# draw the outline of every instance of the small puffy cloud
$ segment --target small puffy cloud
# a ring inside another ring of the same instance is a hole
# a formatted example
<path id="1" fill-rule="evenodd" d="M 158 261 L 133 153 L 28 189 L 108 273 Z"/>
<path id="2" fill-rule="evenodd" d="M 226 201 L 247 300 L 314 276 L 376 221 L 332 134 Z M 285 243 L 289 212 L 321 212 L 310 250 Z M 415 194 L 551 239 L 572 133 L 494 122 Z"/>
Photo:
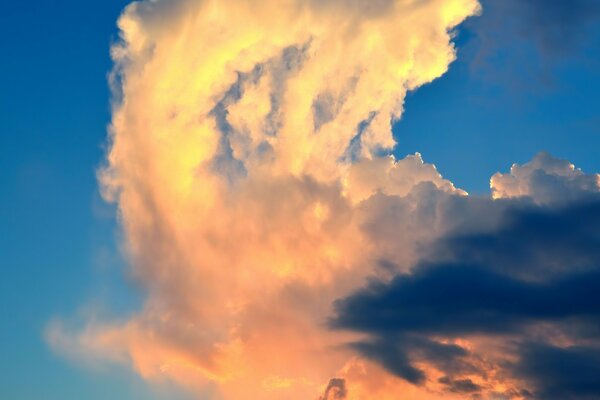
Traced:
<path id="1" fill-rule="evenodd" d="M 347 393 L 346 385 L 344 379 L 336 378 L 332 378 L 329 382 L 326 389 L 324 395 L 319 400 L 342 400 L 346 399 Z"/>
<path id="2" fill-rule="evenodd" d="M 529 162 L 523 165 L 514 164 L 507 174 L 497 173 L 491 178 L 490 185 L 493 197 L 498 198 L 530 197 L 534 202 L 541 204 L 567 202 L 600 191 L 600 174 L 586 174 L 566 160 L 557 159 L 546 153 L 539 153 Z"/>
<path id="3" fill-rule="evenodd" d="M 405 196 L 416 186 L 420 183 L 433 183 L 436 188 L 445 192 L 466 195 L 464 191 L 454 187 L 453 183 L 442 177 L 433 164 L 425 164 L 419 152 L 396 161 L 393 156 L 376 158 L 359 162 L 351 165 L 346 185 L 352 190 L 347 194 L 355 203 L 366 199 L 378 192 L 392 196 Z"/>

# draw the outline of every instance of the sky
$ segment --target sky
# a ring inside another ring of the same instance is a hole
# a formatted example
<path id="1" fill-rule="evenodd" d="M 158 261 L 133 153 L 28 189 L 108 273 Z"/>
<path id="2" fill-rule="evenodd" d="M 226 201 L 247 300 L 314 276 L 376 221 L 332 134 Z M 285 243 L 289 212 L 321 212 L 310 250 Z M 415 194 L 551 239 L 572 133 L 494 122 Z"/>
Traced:
<path id="1" fill-rule="evenodd" d="M 9 2 L 0 6 L 0 148 L 0 272 L 0 397 L 12 399 L 234 399 L 246 398 L 383 399 L 387 398 L 426 399 L 591 399 L 600 396 L 596 375 L 600 372 L 599 298 L 599 173 L 600 4 L 593 0 L 486 0 L 405 1 L 295 0 L 261 2 L 175 0 L 145 1 L 124 10 L 128 1 L 64 1 Z"/>

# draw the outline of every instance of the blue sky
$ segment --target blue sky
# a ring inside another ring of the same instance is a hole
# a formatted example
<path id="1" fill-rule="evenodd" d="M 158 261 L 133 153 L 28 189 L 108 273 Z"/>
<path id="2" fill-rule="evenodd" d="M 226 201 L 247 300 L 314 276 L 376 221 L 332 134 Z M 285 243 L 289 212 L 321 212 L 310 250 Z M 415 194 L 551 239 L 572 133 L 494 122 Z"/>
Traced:
<path id="1" fill-rule="evenodd" d="M 108 90 L 105 76 L 110 68 L 108 46 L 116 33 L 115 22 L 125 2 L 36 1 L 31 3 L 4 2 L 0 14 L 1 87 L 0 106 L 1 121 L 0 146 L 4 151 L 0 161 L 0 218 L 2 229 L 0 240 L 2 279 L 0 285 L 0 352 L 2 356 L 0 397 L 9 399 L 58 398 L 71 399 L 146 398 L 131 378 L 122 378 L 123 373 L 111 374 L 82 372 L 54 355 L 43 340 L 43 332 L 49 319 L 56 315 L 72 312 L 79 299 L 88 297 L 99 287 L 92 284 L 120 265 L 117 258 L 109 265 L 100 259 L 114 253 L 113 212 L 106 212 L 97 192 L 95 170 L 101 160 L 109 115 Z"/>
<path id="2" fill-rule="evenodd" d="M 106 77 L 111 65 L 107 49 L 117 33 L 115 22 L 126 1 L 34 1 L 26 2 L 4 2 L 0 7 L 0 148 L 0 268 L 2 275 L 0 282 L 0 399 L 147 399 L 157 395 L 126 370 L 83 370 L 53 353 L 42 337 L 49 320 L 57 316 L 78 314 L 82 298 L 102 303 L 108 308 L 125 313 L 137 305 L 137 288 L 124 277 L 123 262 L 119 256 L 114 209 L 100 200 L 95 173 L 102 160 L 107 125 L 110 117 L 109 94 Z M 395 155 L 421 152 L 425 161 L 434 163 L 444 176 L 471 193 L 487 193 L 491 174 L 508 169 L 513 162 L 523 163 L 542 150 L 567 159 L 588 172 L 600 171 L 600 116 L 598 96 L 600 89 L 600 19 L 576 19 L 570 25 L 565 22 L 563 40 L 548 46 L 542 32 L 553 19 L 544 19 L 537 25 L 512 16 L 489 0 L 483 16 L 469 21 L 457 32 L 458 58 L 445 76 L 407 96 L 403 118 L 393 127 L 398 143 Z M 532 31 L 522 30 L 525 23 Z"/>
<path id="3" fill-rule="evenodd" d="M 556 48 L 544 49 L 536 39 L 535 33 L 525 34 L 521 29 L 530 22 L 517 14 L 508 14 L 497 2 L 489 1 L 484 4 L 484 14 L 465 23 L 457 38 L 458 58 L 445 76 L 424 87 L 420 88 L 406 99 L 406 112 L 394 129 L 398 142 L 397 154 L 420 151 L 425 160 L 436 164 L 443 175 L 470 192 L 487 193 L 489 177 L 495 172 L 507 170 L 513 162 L 522 163 L 527 161 L 536 153 L 543 150 L 571 161 L 585 171 L 594 172 L 600 168 L 600 159 L 595 155 L 600 139 L 600 117 L 597 104 L 600 85 L 600 27 L 597 21 L 564 23 L 566 32 L 562 35 L 562 42 L 553 42 Z M 541 31 L 557 29 L 552 26 L 556 22 L 549 18 L 548 23 L 530 28 Z M 566 36 L 569 29 L 577 32 L 571 40 Z"/>

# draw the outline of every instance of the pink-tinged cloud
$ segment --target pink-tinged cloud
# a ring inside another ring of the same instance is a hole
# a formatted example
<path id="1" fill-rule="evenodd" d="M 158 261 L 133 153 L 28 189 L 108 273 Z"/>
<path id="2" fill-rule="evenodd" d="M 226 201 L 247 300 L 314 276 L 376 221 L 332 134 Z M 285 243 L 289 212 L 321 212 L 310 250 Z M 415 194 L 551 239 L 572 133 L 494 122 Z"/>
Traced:
<path id="1" fill-rule="evenodd" d="M 104 196 L 117 204 L 132 274 L 147 293 L 143 307 L 126 321 L 90 320 L 83 331 L 70 331 L 57 322 L 46 333 L 55 348 L 78 357 L 124 363 L 148 381 L 173 381 L 204 399 L 247 399 L 461 399 L 467 391 L 513 395 L 519 382 L 500 371 L 501 357 L 486 360 L 466 354 L 469 364 L 482 365 L 488 376 L 466 369 L 451 378 L 426 356 L 414 355 L 422 378 L 412 381 L 354 346 L 366 337 L 360 329 L 338 330 L 329 325 L 336 299 L 353 295 L 369 278 L 389 282 L 396 273 L 408 273 L 430 243 L 479 214 L 478 225 L 496 227 L 502 212 L 488 200 L 472 201 L 417 154 L 400 160 L 380 155 L 394 147 L 390 123 L 401 116 L 405 93 L 440 77 L 455 57 L 451 30 L 480 9 L 476 0 L 395 0 L 368 1 L 232 0 L 162 0 L 131 3 L 120 18 L 121 39 L 112 47 L 114 104 L 106 166 L 98 173 Z M 496 198 L 534 194 L 529 173 L 513 169 L 512 176 L 494 176 L 493 187 Z M 436 345 L 478 346 L 502 354 L 501 349 L 477 337 L 459 338 L 428 338 Z M 464 216 L 447 212 L 456 201 L 465 203 Z"/>

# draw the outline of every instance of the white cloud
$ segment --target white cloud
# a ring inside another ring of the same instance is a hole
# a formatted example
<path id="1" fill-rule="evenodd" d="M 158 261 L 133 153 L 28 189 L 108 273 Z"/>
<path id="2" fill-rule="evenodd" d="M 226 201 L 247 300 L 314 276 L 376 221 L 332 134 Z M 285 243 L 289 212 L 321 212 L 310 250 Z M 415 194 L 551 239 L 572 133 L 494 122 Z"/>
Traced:
<path id="1" fill-rule="evenodd" d="M 527 197 L 540 204 L 560 203 L 574 200 L 596 192 L 600 191 L 600 174 L 586 174 L 566 160 L 562 160 L 542 152 L 537 155 L 529 162 L 523 165 L 513 164 L 508 174 L 497 173 L 491 178 L 490 185 L 494 198 L 504 198 Z"/>

